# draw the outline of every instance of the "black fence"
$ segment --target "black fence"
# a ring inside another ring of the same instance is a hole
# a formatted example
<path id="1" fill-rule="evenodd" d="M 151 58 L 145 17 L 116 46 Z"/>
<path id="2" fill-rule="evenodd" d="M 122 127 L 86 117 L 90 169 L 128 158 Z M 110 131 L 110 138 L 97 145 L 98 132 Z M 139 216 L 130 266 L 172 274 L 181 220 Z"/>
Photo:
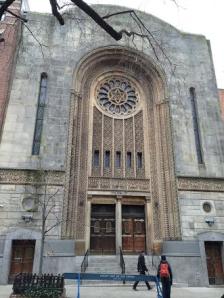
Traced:
<path id="1" fill-rule="evenodd" d="M 13 283 L 13 294 L 18 294 L 26 296 L 26 294 L 30 292 L 30 291 L 34 291 L 42 293 L 47 291 L 53 293 L 51 294 L 56 293 L 58 294 L 54 297 L 62 295 L 64 288 L 64 277 L 61 275 L 46 274 L 40 275 L 33 274 L 27 273 L 21 273 L 17 275 L 16 276 Z M 39 296 L 42 297 L 42 295 Z"/>

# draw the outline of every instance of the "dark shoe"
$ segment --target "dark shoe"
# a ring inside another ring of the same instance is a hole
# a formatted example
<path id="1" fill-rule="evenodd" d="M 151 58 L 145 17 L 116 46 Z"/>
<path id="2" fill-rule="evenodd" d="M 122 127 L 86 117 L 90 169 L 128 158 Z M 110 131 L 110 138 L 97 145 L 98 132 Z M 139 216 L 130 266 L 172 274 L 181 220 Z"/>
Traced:
<path id="1" fill-rule="evenodd" d="M 133 286 L 133 290 L 137 291 L 138 290 L 134 287 Z"/>

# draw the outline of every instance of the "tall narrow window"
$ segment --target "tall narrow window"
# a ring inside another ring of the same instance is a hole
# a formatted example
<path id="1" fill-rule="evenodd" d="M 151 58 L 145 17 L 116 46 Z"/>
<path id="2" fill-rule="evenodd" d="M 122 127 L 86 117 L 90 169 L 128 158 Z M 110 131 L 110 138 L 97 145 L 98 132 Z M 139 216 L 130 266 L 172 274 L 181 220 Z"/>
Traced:
<path id="1" fill-rule="evenodd" d="M 38 104 L 36 116 L 36 121 L 34 135 L 32 151 L 32 155 L 39 155 L 40 149 L 41 137 L 43 124 L 44 110 L 46 102 L 46 98 L 47 82 L 47 75 L 46 73 L 42 73 L 41 76 L 39 93 L 38 102 Z"/>
<path id="2" fill-rule="evenodd" d="M 94 150 L 94 152 L 93 163 L 94 167 L 99 167 L 99 150 Z"/>
<path id="3" fill-rule="evenodd" d="M 132 164 L 132 160 L 130 159 L 132 159 L 131 156 L 131 152 L 127 152 L 127 168 L 131 168 Z"/>
<path id="4" fill-rule="evenodd" d="M 120 151 L 116 151 L 116 153 L 115 164 L 116 168 L 120 168 L 121 166 L 121 152 Z"/>
<path id="5" fill-rule="evenodd" d="M 190 93 L 191 103 L 192 115 L 194 132 L 196 149 L 198 162 L 199 164 L 203 164 L 203 160 L 201 143 L 200 136 L 198 118 L 197 108 L 196 97 L 195 88 L 192 87 L 189 89 Z"/>
<path id="6" fill-rule="evenodd" d="M 104 165 L 105 163 L 105 168 L 109 168 L 110 166 L 110 151 L 105 151 L 105 158 Z"/>
<path id="7" fill-rule="evenodd" d="M 142 152 L 137 152 L 137 167 L 138 169 L 142 168 Z"/>

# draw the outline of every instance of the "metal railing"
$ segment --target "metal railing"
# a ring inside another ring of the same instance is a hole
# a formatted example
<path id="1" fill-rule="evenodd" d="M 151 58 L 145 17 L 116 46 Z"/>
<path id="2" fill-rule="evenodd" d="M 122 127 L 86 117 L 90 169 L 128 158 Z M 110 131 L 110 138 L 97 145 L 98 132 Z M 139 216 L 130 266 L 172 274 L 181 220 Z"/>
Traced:
<path id="1" fill-rule="evenodd" d="M 89 250 L 88 248 L 84 256 L 83 260 L 81 264 L 81 273 L 84 273 L 86 270 L 88 266 L 88 258 L 89 254 Z"/>
<path id="2" fill-rule="evenodd" d="M 48 297 L 52 296 L 56 298 L 57 297 L 61 296 L 64 290 L 64 278 L 62 275 L 58 275 L 48 274 L 38 275 L 30 273 L 21 273 L 17 275 L 16 276 L 13 283 L 13 294 L 18 295 L 29 297 L 31 292 L 36 294 L 40 293 L 38 297 L 43 297 L 43 292 L 47 297 L 46 293 L 49 293 Z"/>
<path id="3" fill-rule="evenodd" d="M 125 263 L 122 250 L 120 246 L 120 260 L 121 274 L 125 274 Z M 123 284 L 125 284 L 125 280 L 124 279 Z"/>

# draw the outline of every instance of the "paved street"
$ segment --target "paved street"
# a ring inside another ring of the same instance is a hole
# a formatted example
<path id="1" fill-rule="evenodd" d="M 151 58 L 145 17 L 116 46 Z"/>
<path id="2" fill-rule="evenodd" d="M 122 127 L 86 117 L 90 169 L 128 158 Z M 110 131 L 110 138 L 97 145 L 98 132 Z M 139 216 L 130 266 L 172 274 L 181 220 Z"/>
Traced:
<path id="1" fill-rule="evenodd" d="M 108 286 L 99 286 L 85 286 L 81 287 L 80 294 L 81 298 L 137 298 L 156 298 L 156 290 L 154 289 L 151 291 L 147 291 L 145 286 L 139 287 L 139 291 L 133 291 L 132 288 L 125 286 L 112 287 Z M 179 288 L 173 287 L 172 292 L 172 298 L 221 298 L 222 294 L 224 294 L 224 288 Z M 12 286 L 0 286 L 0 298 L 8 298 L 11 292 Z M 67 294 L 67 298 L 77 298 L 76 290 L 75 286 L 66 286 Z"/>

